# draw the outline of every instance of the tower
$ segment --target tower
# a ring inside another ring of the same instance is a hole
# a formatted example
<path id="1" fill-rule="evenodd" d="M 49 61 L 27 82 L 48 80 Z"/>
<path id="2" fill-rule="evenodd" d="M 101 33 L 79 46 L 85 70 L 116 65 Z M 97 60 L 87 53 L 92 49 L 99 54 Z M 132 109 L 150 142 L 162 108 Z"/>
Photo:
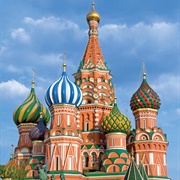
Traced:
<path id="1" fill-rule="evenodd" d="M 105 151 L 104 147 L 106 143 L 104 133 L 100 132 L 100 124 L 104 117 L 109 114 L 112 108 L 114 100 L 114 90 L 112 81 L 112 77 L 105 61 L 104 60 L 103 56 L 98 39 L 98 26 L 100 19 L 100 15 L 96 12 L 94 6 L 94 2 L 92 5 L 92 11 L 88 13 L 86 18 L 89 26 L 89 34 L 88 32 L 89 37 L 87 45 L 81 62 L 78 71 L 74 74 L 75 82 L 82 90 L 83 97 L 83 101 L 79 111 L 79 126 L 82 131 L 82 136 L 84 141 L 82 147 L 83 161 L 83 165 L 84 169 L 99 169 L 100 157 Z"/>
<path id="2" fill-rule="evenodd" d="M 59 174 L 66 173 L 66 177 L 74 179 L 75 176 L 78 180 L 81 172 L 82 174 L 82 167 L 81 146 L 83 141 L 81 136 L 81 132 L 77 126 L 77 115 L 78 109 L 82 102 L 82 93 L 79 87 L 74 84 L 68 77 L 66 73 L 66 65 L 67 64 L 63 63 L 63 71 L 61 77 L 48 88 L 45 99 L 47 104 L 49 107 L 51 114 L 51 122 L 50 129 L 45 134 L 46 154 L 45 162 L 47 166 L 47 170 L 57 178 L 60 176 L 55 174 L 58 172 Z"/>
<path id="3" fill-rule="evenodd" d="M 143 80 L 140 87 L 133 95 L 130 102 L 131 109 L 133 113 L 135 120 L 135 124 L 136 128 L 130 134 L 127 139 L 127 149 L 130 150 L 133 148 L 135 152 L 135 159 L 138 166 L 141 160 L 143 165 L 150 180 L 152 179 L 155 180 L 161 177 L 167 177 L 167 172 L 166 153 L 168 144 L 166 134 L 163 133 L 162 129 L 157 127 L 157 119 L 158 110 L 160 107 L 160 101 L 159 97 L 155 91 L 148 85 L 146 77 L 146 73 L 144 71 L 143 76 Z"/>
<path id="4" fill-rule="evenodd" d="M 32 81 L 32 85 L 30 93 L 28 97 L 20 106 L 15 109 L 13 116 L 14 121 L 18 128 L 19 135 L 19 139 L 17 147 L 15 148 L 14 159 L 19 163 L 20 160 L 25 160 L 31 157 L 32 155 L 32 147 L 33 147 L 31 139 L 29 138 L 29 134 L 32 128 L 34 128 L 37 124 L 40 118 L 40 113 L 42 112 L 43 123 L 47 125 L 48 124 L 50 120 L 50 116 L 49 112 L 46 107 L 41 104 L 37 97 L 35 93 L 34 85 L 35 83 L 33 79 Z"/>
<path id="5" fill-rule="evenodd" d="M 115 102 L 111 112 L 110 113 L 110 114 L 105 117 L 101 124 L 101 128 L 104 133 L 106 133 L 106 149 L 104 157 L 103 166 L 103 170 L 108 173 L 117 172 L 122 172 L 127 170 L 130 163 L 128 150 L 127 152 L 126 147 L 126 137 L 128 132 L 129 134 L 131 127 L 131 123 L 129 119 L 124 115 L 121 113 L 116 103 L 116 99 L 115 97 Z"/>

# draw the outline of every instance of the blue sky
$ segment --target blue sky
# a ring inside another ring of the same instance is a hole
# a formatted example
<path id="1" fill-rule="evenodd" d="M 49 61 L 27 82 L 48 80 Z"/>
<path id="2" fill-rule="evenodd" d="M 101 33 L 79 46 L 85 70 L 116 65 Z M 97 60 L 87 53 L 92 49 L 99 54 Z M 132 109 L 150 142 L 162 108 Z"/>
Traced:
<path id="1" fill-rule="evenodd" d="M 129 117 L 134 125 L 134 118 L 129 107 L 130 98 L 140 85 L 142 80 L 142 59 L 144 59 L 147 73 L 147 80 L 150 86 L 159 94 L 161 101 L 161 107 L 157 119 L 157 123 L 167 135 L 169 143 L 167 155 L 169 177 L 175 180 L 180 179 L 180 153 L 180 122 L 180 99 L 179 95 L 180 87 L 179 40 L 180 36 L 179 31 L 179 0 L 151 0 L 147 1 L 139 0 L 134 1 L 130 0 L 117 0 L 111 1 L 95 0 L 95 9 L 99 12 L 101 19 L 99 26 L 99 40 L 104 58 L 113 76 L 113 81 L 116 85 L 117 100 L 120 110 Z M 18 133 L 17 128 L 12 119 L 12 115 L 16 107 L 20 105 L 27 97 L 30 91 L 32 76 L 32 66 L 35 70 L 35 91 L 40 101 L 45 105 L 44 97 L 47 87 L 59 77 L 62 71 L 63 51 L 67 52 L 67 73 L 73 81 L 72 74 L 76 72 L 85 50 L 88 38 L 88 25 L 86 21 L 86 14 L 91 11 L 92 1 L 84 0 L 30 0 L 26 1 L 22 0 L 1 0 L 0 3 L 0 164 L 5 164 L 8 160 L 11 149 L 10 144 L 17 145 L 18 137 Z"/>

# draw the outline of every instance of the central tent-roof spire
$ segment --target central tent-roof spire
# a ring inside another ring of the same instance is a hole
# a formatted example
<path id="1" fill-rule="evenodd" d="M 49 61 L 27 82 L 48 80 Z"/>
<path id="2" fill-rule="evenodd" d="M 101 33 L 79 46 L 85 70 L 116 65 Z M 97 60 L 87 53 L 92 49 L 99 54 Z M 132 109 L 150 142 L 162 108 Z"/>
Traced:
<path id="1" fill-rule="evenodd" d="M 103 56 L 98 39 L 98 25 L 100 20 L 100 16 L 98 12 L 96 12 L 94 7 L 94 3 L 92 3 L 92 11 L 88 13 L 86 18 L 89 25 L 89 33 L 88 31 L 89 38 L 85 52 L 83 57 L 83 61 L 84 67 L 82 68 L 96 68 L 107 69 L 106 65 L 105 65 Z"/>

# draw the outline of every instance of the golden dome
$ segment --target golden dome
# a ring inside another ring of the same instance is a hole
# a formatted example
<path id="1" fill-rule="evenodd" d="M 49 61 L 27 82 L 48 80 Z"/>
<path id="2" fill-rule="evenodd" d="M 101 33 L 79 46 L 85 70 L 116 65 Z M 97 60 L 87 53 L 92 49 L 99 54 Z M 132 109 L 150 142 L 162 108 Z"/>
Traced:
<path id="1" fill-rule="evenodd" d="M 94 8 L 94 1 L 92 4 L 92 11 L 88 13 L 86 18 L 88 22 L 92 20 L 98 21 L 99 22 L 100 21 L 100 17 L 99 13 L 96 12 Z"/>

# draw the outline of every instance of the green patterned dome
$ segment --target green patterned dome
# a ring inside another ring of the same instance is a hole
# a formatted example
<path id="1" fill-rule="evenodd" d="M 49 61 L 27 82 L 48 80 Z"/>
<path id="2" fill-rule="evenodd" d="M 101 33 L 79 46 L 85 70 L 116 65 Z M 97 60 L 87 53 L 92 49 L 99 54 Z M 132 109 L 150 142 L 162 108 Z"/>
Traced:
<path id="1" fill-rule="evenodd" d="M 138 90 L 134 93 L 130 101 L 130 106 L 132 111 L 134 111 L 138 109 L 145 108 L 150 108 L 158 110 L 160 108 L 161 102 L 160 104 L 160 99 L 158 95 L 148 84 L 146 80 L 146 73 L 143 73 L 143 81 L 141 85 Z"/>
<path id="2" fill-rule="evenodd" d="M 101 124 L 101 130 L 106 133 L 113 132 L 120 132 L 129 133 L 132 125 L 131 126 L 131 121 L 124 115 L 122 114 L 118 108 L 117 104 L 115 103 L 112 110 L 111 110 L 110 114 L 105 117 Z"/>
<path id="3" fill-rule="evenodd" d="M 29 95 L 27 99 L 18 107 L 16 109 L 14 112 L 13 117 L 15 124 L 18 125 L 22 123 L 37 123 L 39 121 L 40 117 L 40 112 L 44 113 L 43 114 L 43 120 L 44 124 L 48 124 L 50 120 L 50 116 L 49 112 L 47 108 L 41 104 L 37 97 L 35 93 L 34 86 L 34 81 L 32 81 L 32 87 Z"/>

